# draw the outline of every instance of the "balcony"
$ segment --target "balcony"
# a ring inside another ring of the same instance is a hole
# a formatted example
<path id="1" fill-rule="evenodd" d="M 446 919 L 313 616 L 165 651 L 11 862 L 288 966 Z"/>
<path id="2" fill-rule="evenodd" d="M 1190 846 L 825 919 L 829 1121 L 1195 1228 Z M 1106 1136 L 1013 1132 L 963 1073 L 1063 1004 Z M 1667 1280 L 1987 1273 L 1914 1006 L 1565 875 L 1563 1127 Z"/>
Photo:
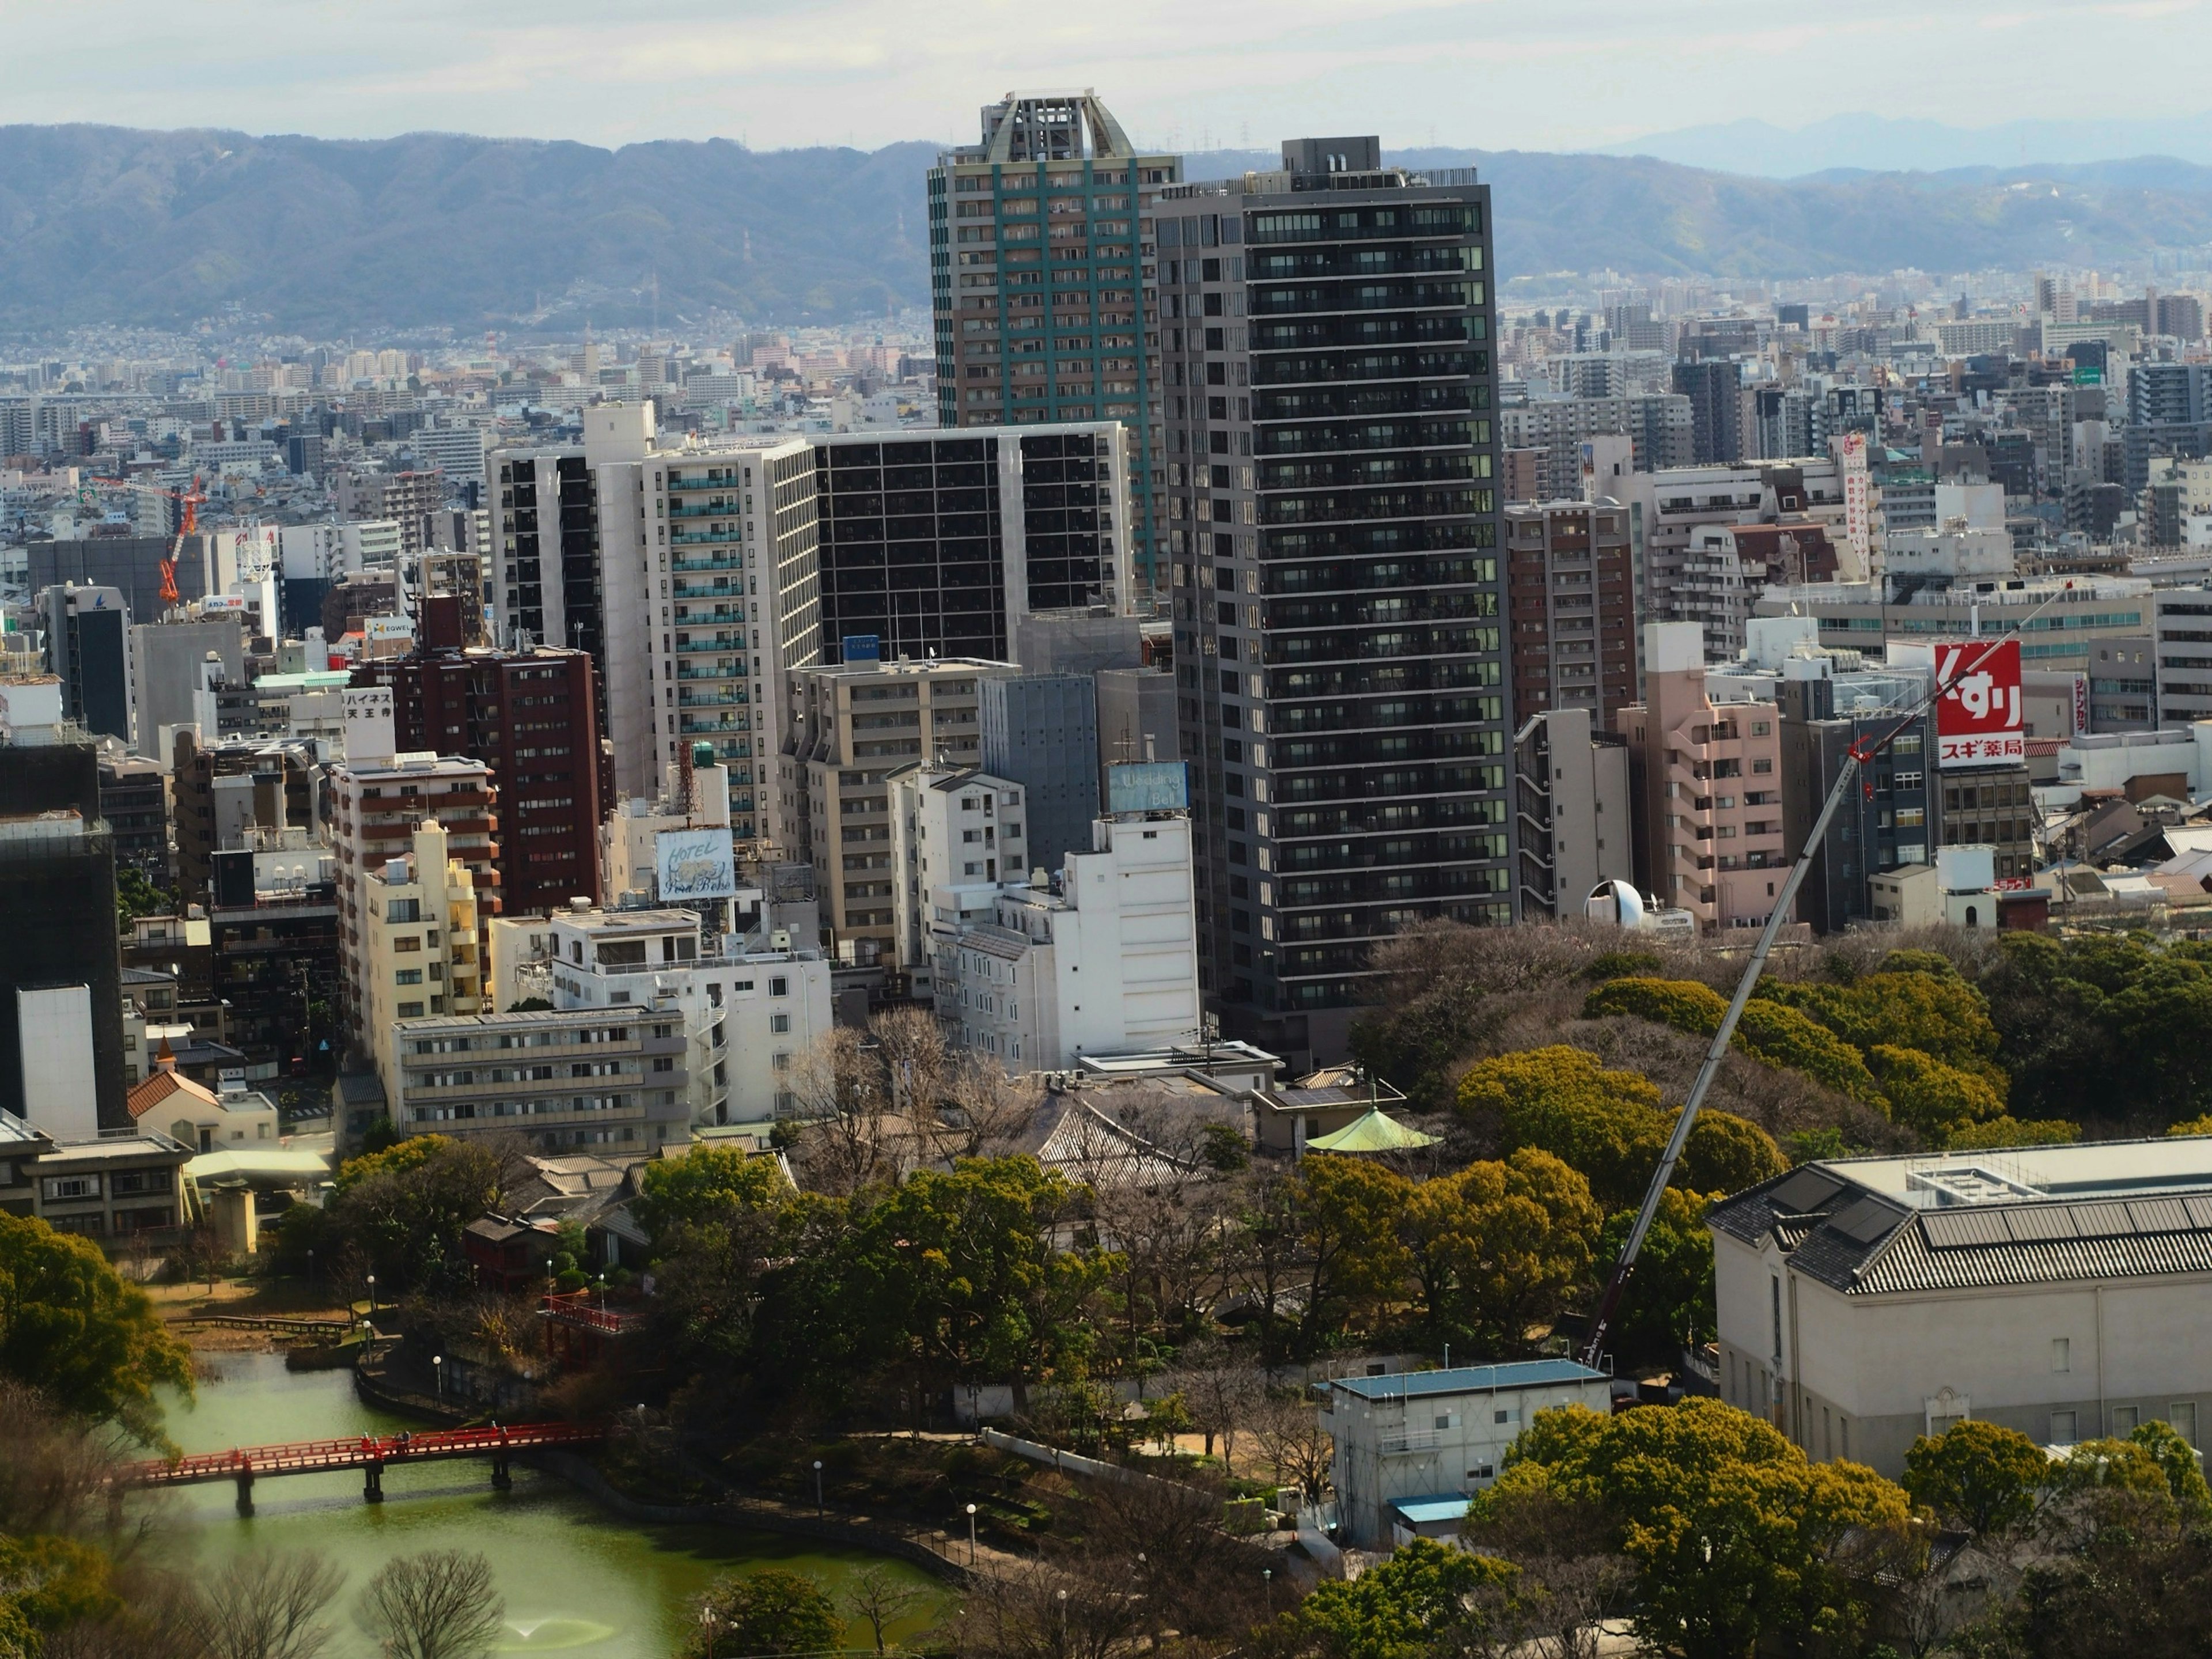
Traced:
<path id="1" fill-rule="evenodd" d="M 672 561 L 672 568 L 678 573 L 712 571 L 734 572 L 742 568 L 742 559 L 734 554 L 689 559 L 679 557 Z"/>
<path id="2" fill-rule="evenodd" d="M 744 539 L 740 529 L 685 532 L 678 531 L 671 533 L 670 541 L 674 545 L 722 544 L 737 543 Z"/>
<path id="3" fill-rule="evenodd" d="M 678 605 L 675 619 L 677 625 L 731 623 L 742 623 L 747 620 L 744 607 L 740 605 Z"/>
<path id="4" fill-rule="evenodd" d="M 678 681 L 705 681 L 726 683 L 744 672 L 742 666 L 727 669 L 702 669 L 679 665 L 674 678 Z M 741 685 L 732 689 L 730 699 L 740 702 L 750 700 L 745 689 Z"/>
<path id="5" fill-rule="evenodd" d="M 736 501 L 693 505 L 681 505 L 670 507 L 667 516 L 672 519 L 693 518 L 732 518 L 743 516 L 743 509 Z"/>
<path id="6" fill-rule="evenodd" d="M 734 653 L 748 648 L 744 636 L 725 634 L 710 636 L 678 637 L 672 649 L 678 654 Z"/>

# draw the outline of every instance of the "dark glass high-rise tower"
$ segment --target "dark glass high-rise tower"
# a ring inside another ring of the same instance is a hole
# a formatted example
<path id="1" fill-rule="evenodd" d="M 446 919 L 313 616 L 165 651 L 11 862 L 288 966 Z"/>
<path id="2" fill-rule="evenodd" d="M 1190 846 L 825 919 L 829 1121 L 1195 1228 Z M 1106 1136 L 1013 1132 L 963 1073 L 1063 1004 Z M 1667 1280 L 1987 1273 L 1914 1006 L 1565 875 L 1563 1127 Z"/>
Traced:
<path id="1" fill-rule="evenodd" d="M 1489 191 L 1468 170 L 1422 173 L 1382 167 L 1375 137 L 1287 142 L 1281 171 L 1164 190 L 1153 221 L 1159 256 L 1168 541 L 1181 736 L 1194 794 L 1202 978 L 1227 1023 L 1294 1059 L 1340 1056 L 1353 1008 L 1371 997 L 1371 946 L 1416 921 L 1441 915 L 1482 924 L 1510 920 L 1510 708 L 1498 545 Z"/>

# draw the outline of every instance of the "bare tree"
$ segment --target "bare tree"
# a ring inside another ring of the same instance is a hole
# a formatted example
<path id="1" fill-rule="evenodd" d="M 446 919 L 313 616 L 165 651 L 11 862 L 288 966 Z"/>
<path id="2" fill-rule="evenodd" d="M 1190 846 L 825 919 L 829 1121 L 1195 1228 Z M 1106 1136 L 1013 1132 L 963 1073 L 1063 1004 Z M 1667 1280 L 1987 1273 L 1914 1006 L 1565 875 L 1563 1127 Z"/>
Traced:
<path id="1" fill-rule="evenodd" d="M 345 1572 L 313 1551 L 289 1553 L 258 1553 L 239 1559 L 202 1586 L 196 1622 L 208 1659 L 312 1659 L 327 1646 L 334 1630 L 319 1618 L 343 1585 Z"/>
<path id="2" fill-rule="evenodd" d="M 855 1619 L 866 1624 L 872 1633 L 876 1652 L 886 1652 L 886 1631 L 927 1602 L 927 1592 L 895 1573 L 887 1563 L 873 1562 L 854 1573 L 846 1588 L 845 1599 Z"/>
<path id="3" fill-rule="evenodd" d="M 394 1559 L 378 1572 L 363 1594 L 362 1610 L 366 1625 L 381 1640 L 387 1659 L 477 1659 L 489 1652 L 502 1627 L 504 1602 L 495 1587 L 488 1559 L 480 1553 L 433 1551 Z"/>
<path id="4" fill-rule="evenodd" d="M 1185 1352 L 1186 1364 L 1162 1379 L 1165 1388 L 1182 1394 L 1189 1412 L 1194 1430 L 1204 1436 L 1206 1454 L 1212 1455 L 1217 1437 L 1221 1440 L 1224 1472 L 1233 1477 L 1236 1437 L 1249 1425 L 1265 1401 L 1265 1389 L 1260 1372 L 1217 1349 Z"/>
<path id="5" fill-rule="evenodd" d="M 856 1030 L 834 1026 L 801 1053 L 787 1075 L 796 1115 L 809 1125 L 799 1146 L 799 1162 L 808 1183 L 842 1195 L 879 1182 L 896 1181 L 905 1171 L 900 1125 L 894 1115 L 880 1066 Z"/>
<path id="6" fill-rule="evenodd" d="M 1278 1480 L 1297 1486 L 1308 1499 L 1318 1499 L 1328 1479 L 1333 1458 L 1333 1438 L 1321 1423 L 1317 1407 L 1305 1401 L 1272 1393 L 1261 1401 L 1250 1415 L 1250 1431 L 1262 1459 L 1275 1469 Z"/>
<path id="7" fill-rule="evenodd" d="M 933 1127 L 941 1158 L 995 1157 L 1018 1150 L 1037 1118 L 1044 1091 L 1036 1075 L 1010 1076 L 994 1057 L 970 1053 L 958 1054 L 945 1077 L 945 1090 Z"/>

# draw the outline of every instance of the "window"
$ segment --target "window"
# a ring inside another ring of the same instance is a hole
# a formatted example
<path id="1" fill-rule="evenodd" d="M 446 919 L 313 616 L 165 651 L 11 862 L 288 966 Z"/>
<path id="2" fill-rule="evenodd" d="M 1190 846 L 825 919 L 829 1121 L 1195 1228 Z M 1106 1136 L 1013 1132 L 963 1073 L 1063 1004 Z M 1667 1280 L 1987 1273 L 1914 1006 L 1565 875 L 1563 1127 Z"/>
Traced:
<path id="1" fill-rule="evenodd" d="M 1771 774 L 1773 770 L 1773 763 L 1771 758 L 1754 758 L 1752 763 L 1752 772 L 1756 775 L 1764 775 Z"/>
<path id="2" fill-rule="evenodd" d="M 403 1001 L 397 1005 L 397 1017 L 400 1018 L 415 1018 L 423 1017 L 423 1004 L 420 1001 Z"/>
<path id="3" fill-rule="evenodd" d="M 2077 1425 L 2077 1413 L 2072 1410 L 2053 1411 L 2050 1416 L 2049 1443 L 2056 1445 L 2071 1445 L 2078 1439 Z"/>
<path id="4" fill-rule="evenodd" d="M 2117 1406 L 2111 1408 L 2112 1424 L 2110 1432 L 2113 1438 L 2124 1438 L 2131 1434 L 2140 1424 L 2140 1408 L 2133 1406 Z"/>
<path id="5" fill-rule="evenodd" d="M 2063 1373 L 2070 1371 L 2070 1339 L 2063 1337 L 2051 1340 L 2051 1370 L 2056 1373 Z"/>
<path id="6" fill-rule="evenodd" d="M 392 939 L 392 948 L 395 952 L 417 952 L 422 948 L 420 936 L 402 936 Z"/>
<path id="7" fill-rule="evenodd" d="M 775 1034 L 787 1034 L 791 1029 L 791 1016 L 784 1012 L 771 1014 L 770 1020 L 770 1031 Z"/>
<path id="8" fill-rule="evenodd" d="M 420 969 L 404 969 L 396 970 L 394 974 L 394 983 L 401 985 L 418 985 L 423 982 L 423 971 Z"/>
<path id="9" fill-rule="evenodd" d="M 769 979 L 769 994 L 773 997 L 783 997 L 788 994 L 788 979 L 782 976 L 774 976 Z"/>
<path id="10" fill-rule="evenodd" d="M 2197 1445 L 2197 1408 L 2194 1402 L 2174 1402 L 2169 1407 L 2168 1419 L 2171 1425 L 2185 1442 L 2192 1446 Z"/>
<path id="11" fill-rule="evenodd" d="M 775 1054 L 773 1057 L 773 1069 L 780 1073 L 790 1070 L 791 1054 L 787 1052 L 781 1051 Z"/>

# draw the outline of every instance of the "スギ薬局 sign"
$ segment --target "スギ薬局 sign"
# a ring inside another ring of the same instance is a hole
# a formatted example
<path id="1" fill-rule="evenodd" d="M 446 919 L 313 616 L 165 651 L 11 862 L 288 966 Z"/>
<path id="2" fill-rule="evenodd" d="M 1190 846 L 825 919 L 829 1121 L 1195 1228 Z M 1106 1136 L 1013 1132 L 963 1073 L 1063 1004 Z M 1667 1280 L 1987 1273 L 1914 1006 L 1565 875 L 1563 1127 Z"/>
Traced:
<path id="1" fill-rule="evenodd" d="M 1938 685 L 1943 688 L 1936 706 L 1940 766 L 1945 769 L 2025 763 L 2021 646 L 2016 637 L 1996 641 L 1971 641 L 1938 645 L 1934 652 Z"/>

